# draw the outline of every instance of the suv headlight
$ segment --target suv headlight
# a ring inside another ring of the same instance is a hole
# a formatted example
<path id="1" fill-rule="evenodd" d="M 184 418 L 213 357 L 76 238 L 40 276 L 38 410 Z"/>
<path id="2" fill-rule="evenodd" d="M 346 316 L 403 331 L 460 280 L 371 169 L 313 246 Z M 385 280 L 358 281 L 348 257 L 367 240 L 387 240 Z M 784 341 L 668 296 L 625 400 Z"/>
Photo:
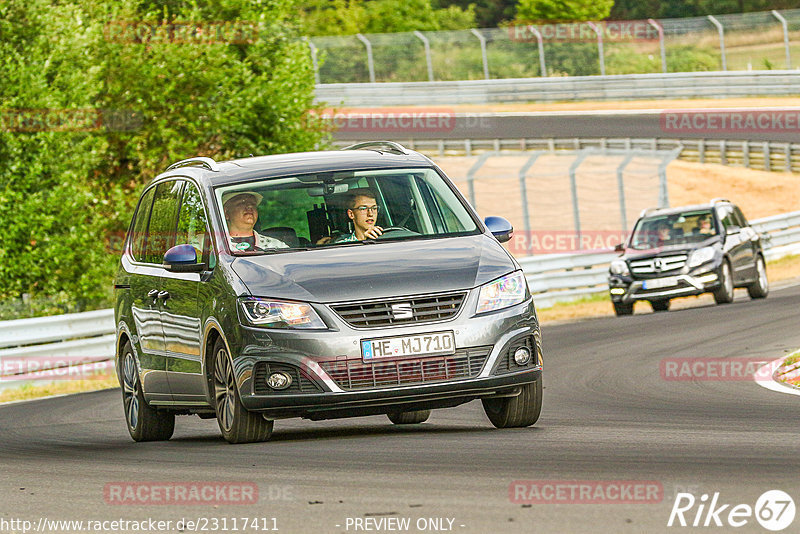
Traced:
<path id="1" fill-rule="evenodd" d="M 611 262 L 609 269 L 611 274 L 620 275 L 629 275 L 629 269 L 626 261 L 620 259 L 616 259 Z"/>
<path id="2" fill-rule="evenodd" d="M 528 292 L 527 283 L 523 274 L 520 270 L 485 284 L 480 289 L 476 312 L 477 314 L 503 309 L 521 303 L 526 299 Z"/>
<path id="3" fill-rule="evenodd" d="M 247 323 L 257 326 L 263 326 L 271 328 L 304 329 L 327 329 L 326 325 L 310 305 L 305 303 L 251 297 L 239 298 L 239 306 Z"/>
<path id="4" fill-rule="evenodd" d="M 715 253 L 714 247 L 703 247 L 693 252 L 689 260 L 688 265 L 691 269 L 707 262 L 713 260 Z"/>

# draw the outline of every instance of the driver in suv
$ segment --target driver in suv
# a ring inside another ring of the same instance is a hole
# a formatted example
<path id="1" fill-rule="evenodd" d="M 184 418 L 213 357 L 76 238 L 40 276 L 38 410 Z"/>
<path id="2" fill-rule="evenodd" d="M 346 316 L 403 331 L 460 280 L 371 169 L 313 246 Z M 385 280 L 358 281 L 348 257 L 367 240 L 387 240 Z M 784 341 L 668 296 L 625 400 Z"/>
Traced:
<path id="1" fill-rule="evenodd" d="M 762 245 L 760 236 L 749 224 L 739 208 L 728 200 L 714 199 L 708 204 L 682 207 L 645 210 L 639 218 L 627 243 L 616 248 L 623 255 L 611 262 L 609 276 L 610 295 L 616 315 L 630 315 L 637 300 L 649 300 L 654 311 L 668 311 L 671 298 L 712 293 L 717 304 L 732 303 L 735 287 L 746 288 L 751 298 L 765 298 L 769 290 Z"/>

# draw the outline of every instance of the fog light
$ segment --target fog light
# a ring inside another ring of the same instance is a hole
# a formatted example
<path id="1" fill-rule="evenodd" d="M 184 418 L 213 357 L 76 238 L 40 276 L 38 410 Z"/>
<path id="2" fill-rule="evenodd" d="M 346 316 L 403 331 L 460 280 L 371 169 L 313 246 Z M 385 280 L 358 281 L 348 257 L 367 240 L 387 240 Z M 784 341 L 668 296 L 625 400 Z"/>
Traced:
<path id="1" fill-rule="evenodd" d="M 611 288 L 610 290 L 610 294 L 615 295 L 622 295 L 625 293 L 625 289 L 623 288 Z"/>
<path id="2" fill-rule="evenodd" d="M 287 388 L 291 385 L 292 381 L 291 376 L 283 372 L 275 372 L 270 375 L 267 379 L 266 383 L 271 389 L 278 390 L 283 390 Z"/>
<path id="3" fill-rule="evenodd" d="M 530 350 L 526 347 L 520 347 L 515 350 L 514 355 L 514 360 L 517 365 L 521 366 L 525 365 L 529 362 L 531 358 L 531 354 Z"/>

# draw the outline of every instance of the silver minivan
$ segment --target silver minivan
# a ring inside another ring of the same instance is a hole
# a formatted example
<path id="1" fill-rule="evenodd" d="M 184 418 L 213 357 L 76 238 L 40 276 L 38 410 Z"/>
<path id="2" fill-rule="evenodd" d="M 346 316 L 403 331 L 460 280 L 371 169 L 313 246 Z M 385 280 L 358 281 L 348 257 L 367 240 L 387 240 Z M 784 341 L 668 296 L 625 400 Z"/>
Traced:
<path id="1" fill-rule="evenodd" d="M 498 428 L 528 426 L 538 421 L 542 400 L 541 337 L 534 304 L 521 267 L 500 243 L 511 239 L 512 227 L 503 217 L 480 218 L 442 171 L 429 158 L 391 142 L 370 142 L 339 150 L 254 157 L 223 162 L 198 157 L 173 164 L 144 189 L 131 223 L 116 278 L 117 367 L 128 429 L 136 441 L 170 439 L 177 414 L 216 418 L 224 438 L 231 443 L 263 441 L 270 437 L 275 419 L 301 417 L 315 420 L 385 413 L 393 424 L 422 424 L 433 410 L 480 399 L 491 423 Z"/>

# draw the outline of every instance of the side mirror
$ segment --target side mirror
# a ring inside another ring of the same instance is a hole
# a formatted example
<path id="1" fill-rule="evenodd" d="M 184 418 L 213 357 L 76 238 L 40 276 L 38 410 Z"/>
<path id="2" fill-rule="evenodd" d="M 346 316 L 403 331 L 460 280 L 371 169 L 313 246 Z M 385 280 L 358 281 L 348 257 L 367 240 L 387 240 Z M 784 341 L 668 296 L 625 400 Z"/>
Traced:
<path id="1" fill-rule="evenodd" d="M 733 225 L 726 227 L 726 234 L 731 235 L 739 234 L 741 230 L 742 229 L 738 226 Z"/>
<path id="2" fill-rule="evenodd" d="M 513 227 L 509 221 L 501 217 L 493 216 L 489 216 L 484 220 L 485 224 L 489 230 L 500 243 L 503 243 L 509 241 L 513 235 Z"/>
<path id="3" fill-rule="evenodd" d="M 164 254 L 163 263 L 163 267 L 169 271 L 174 272 L 200 272 L 206 269 L 205 265 L 201 263 L 197 263 L 197 253 L 195 247 L 189 244 L 181 244 L 171 248 Z"/>
<path id="4" fill-rule="evenodd" d="M 625 247 L 624 243 L 620 243 L 616 245 L 615 244 L 614 251 L 617 252 L 623 252 L 625 251 Z"/>

